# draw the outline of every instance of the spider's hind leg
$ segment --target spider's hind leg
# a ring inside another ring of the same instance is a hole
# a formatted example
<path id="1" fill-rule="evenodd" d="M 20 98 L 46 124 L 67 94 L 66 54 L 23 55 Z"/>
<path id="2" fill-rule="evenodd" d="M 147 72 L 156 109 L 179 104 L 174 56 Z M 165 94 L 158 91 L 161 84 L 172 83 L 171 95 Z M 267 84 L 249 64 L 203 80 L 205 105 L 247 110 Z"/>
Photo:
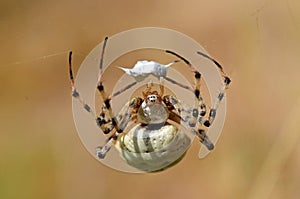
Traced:
<path id="1" fill-rule="evenodd" d="M 138 110 L 142 103 L 142 99 L 137 97 L 132 99 L 131 100 L 128 104 L 128 106 L 125 106 L 126 110 L 118 115 L 116 121 L 118 121 L 118 128 L 121 130 L 115 132 L 107 138 L 106 142 L 104 146 L 98 146 L 96 149 L 97 157 L 101 159 L 105 158 L 105 156 L 107 153 L 116 142 L 116 141 L 121 133 L 123 133 L 124 130 L 128 125 L 131 120 L 134 121 L 136 118 L 136 114 Z"/>
<path id="2" fill-rule="evenodd" d="M 164 96 L 163 100 L 169 110 L 172 114 L 169 115 L 172 117 L 168 118 L 172 120 L 175 122 L 180 125 L 181 122 L 183 122 L 188 126 L 190 127 L 193 134 L 196 135 L 199 140 L 208 150 L 212 150 L 214 149 L 214 145 L 210 140 L 203 129 L 199 128 L 197 129 L 196 125 L 194 123 L 195 118 L 198 119 L 198 112 L 193 109 L 189 108 L 184 108 L 180 102 L 180 101 L 175 98 L 174 96 L 168 95 Z M 176 111 L 174 113 L 173 109 L 174 110 Z"/>

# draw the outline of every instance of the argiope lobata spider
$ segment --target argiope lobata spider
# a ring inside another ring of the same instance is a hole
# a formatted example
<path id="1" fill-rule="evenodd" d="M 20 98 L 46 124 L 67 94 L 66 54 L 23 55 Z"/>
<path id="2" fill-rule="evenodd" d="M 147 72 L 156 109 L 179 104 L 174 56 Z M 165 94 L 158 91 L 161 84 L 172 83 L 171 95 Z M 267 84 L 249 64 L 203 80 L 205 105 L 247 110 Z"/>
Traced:
<path id="1" fill-rule="evenodd" d="M 101 96 L 103 103 L 99 114 L 96 114 L 89 105 L 84 102 L 74 85 L 74 81 L 72 69 L 72 51 L 69 55 L 69 72 L 72 89 L 72 96 L 80 101 L 86 111 L 92 114 L 95 118 L 97 124 L 107 137 L 106 143 L 103 146 L 96 149 L 97 158 L 103 159 L 111 148 L 114 145 L 128 164 L 140 170 L 148 172 L 159 171 L 169 167 L 180 161 L 189 147 L 191 142 L 190 138 L 186 135 L 186 130 L 197 136 L 200 141 L 209 151 L 215 147 L 206 134 L 205 130 L 210 127 L 216 117 L 217 109 L 225 94 L 227 88 L 231 81 L 229 77 L 225 74 L 221 65 L 212 58 L 201 52 L 196 52 L 200 55 L 214 62 L 221 72 L 224 79 L 223 85 L 215 102 L 208 112 L 200 91 L 201 73 L 187 59 L 172 51 L 168 50 L 164 51 L 178 58 L 186 64 L 194 73 L 195 80 L 194 89 L 167 76 L 168 67 L 180 60 L 178 60 L 166 65 L 151 61 L 140 61 L 131 69 L 120 68 L 136 80 L 122 89 L 110 95 L 106 94 L 103 82 L 103 62 L 104 54 L 108 38 L 106 37 L 103 44 L 100 60 L 99 74 L 97 88 Z M 119 114 L 114 115 L 111 105 L 111 100 L 143 80 L 150 75 L 156 76 L 159 80 L 159 84 L 154 84 L 150 81 L 146 85 L 141 97 L 137 96 L 133 98 L 125 104 Z M 164 80 L 190 91 L 194 93 L 196 103 L 194 107 L 188 107 L 179 99 L 174 96 L 165 94 Z"/>

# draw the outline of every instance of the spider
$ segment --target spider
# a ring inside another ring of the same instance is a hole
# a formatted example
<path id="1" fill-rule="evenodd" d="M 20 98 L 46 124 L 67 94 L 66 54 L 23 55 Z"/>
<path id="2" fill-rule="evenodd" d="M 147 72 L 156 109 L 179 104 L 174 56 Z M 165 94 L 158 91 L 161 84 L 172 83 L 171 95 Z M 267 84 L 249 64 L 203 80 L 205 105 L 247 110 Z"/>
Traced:
<path id="1" fill-rule="evenodd" d="M 105 158 L 112 146 L 115 146 L 124 160 L 131 166 L 146 172 L 154 172 L 163 170 L 174 165 L 182 159 L 190 145 L 191 141 L 186 132 L 188 131 L 195 135 L 204 146 L 209 150 L 214 150 L 214 145 L 206 134 L 206 129 L 212 125 L 216 115 L 218 107 L 223 98 L 231 80 L 225 73 L 222 67 L 216 60 L 201 52 L 196 52 L 201 56 L 210 60 L 218 67 L 224 79 L 223 84 L 216 100 L 208 112 L 203 99 L 200 94 L 200 89 L 201 73 L 185 58 L 173 51 L 168 50 L 164 51 L 180 59 L 166 65 L 151 61 L 140 61 L 131 69 L 120 68 L 126 73 L 134 78 L 134 82 L 126 86 L 122 89 L 110 95 L 107 94 L 103 83 L 103 59 L 108 37 L 106 37 L 103 43 L 99 67 L 99 74 L 97 88 L 103 101 L 99 114 L 94 113 L 90 106 L 86 104 L 75 87 L 72 66 L 72 50 L 69 54 L 69 74 L 72 90 L 72 97 L 79 100 L 85 110 L 93 115 L 97 124 L 107 138 L 104 145 L 96 148 L 96 156 L 100 159 Z M 159 84 L 155 84 L 151 81 L 147 83 L 141 97 L 137 96 L 133 98 L 125 104 L 119 114 L 114 115 L 111 105 L 111 100 L 143 80 L 150 75 L 156 76 L 159 80 Z M 182 60 L 194 73 L 195 81 L 194 88 L 185 85 L 167 76 L 168 67 Z M 165 95 L 165 89 L 163 79 L 171 83 L 193 92 L 195 97 L 195 107 L 189 107 L 172 95 Z"/>

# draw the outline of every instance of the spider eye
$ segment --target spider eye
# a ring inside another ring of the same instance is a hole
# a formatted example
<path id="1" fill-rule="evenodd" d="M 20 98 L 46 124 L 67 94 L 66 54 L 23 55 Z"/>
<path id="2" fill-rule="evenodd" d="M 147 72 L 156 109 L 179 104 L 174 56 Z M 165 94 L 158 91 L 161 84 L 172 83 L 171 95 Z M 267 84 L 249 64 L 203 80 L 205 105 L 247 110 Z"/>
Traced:
<path id="1" fill-rule="evenodd" d="M 148 98 L 147 96 L 148 102 L 152 102 L 153 103 L 157 101 L 157 96 L 155 95 L 149 95 Z"/>

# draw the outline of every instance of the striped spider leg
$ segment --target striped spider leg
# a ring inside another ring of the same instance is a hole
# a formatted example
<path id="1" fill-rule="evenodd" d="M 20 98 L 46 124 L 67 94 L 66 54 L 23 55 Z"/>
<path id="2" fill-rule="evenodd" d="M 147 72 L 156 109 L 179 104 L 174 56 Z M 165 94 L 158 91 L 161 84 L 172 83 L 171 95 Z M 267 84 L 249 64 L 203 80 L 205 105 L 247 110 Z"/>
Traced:
<path id="1" fill-rule="evenodd" d="M 166 104 L 168 108 L 174 114 L 170 114 L 170 119 L 180 124 L 182 120 L 188 128 L 189 127 L 192 133 L 193 134 L 197 136 L 197 137 L 204 146 L 209 150 L 213 150 L 214 146 L 214 145 L 206 134 L 204 129 L 198 128 L 195 127 L 197 126 L 193 123 L 195 119 L 199 119 L 197 115 L 196 117 L 195 110 L 186 106 L 182 106 L 185 104 L 173 96 L 169 95 L 166 96 L 164 96 L 163 100 L 165 104 Z"/>
<path id="2" fill-rule="evenodd" d="M 201 96 L 200 88 L 201 78 L 201 73 L 186 59 L 180 55 L 170 50 L 166 50 L 166 52 L 171 54 L 181 59 L 191 68 L 195 75 L 195 81 L 194 92 L 196 99 L 196 103 L 199 106 L 189 110 L 184 110 L 191 113 L 192 117 L 188 118 L 182 121 L 188 122 L 189 126 L 193 128 L 196 126 L 196 120 L 202 125 L 202 124 L 207 128 L 211 126 L 216 116 L 217 109 L 225 94 L 225 90 L 227 89 L 231 81 L 229 77 L 224 72 L 222 67 L 216 60 L 205 54 L 199 51 L 196 53 L 210 60 L 218 67 L 221 72 L 224 79 L 223 85 L 218 95 L 217 99 L 214 103 L 212 107 L 209 111 L 209 115 L 207 116 L 206 106 L 202 97 Z M 214 147 L 214 146 L 209 139 L 205 132 L 204 128 L 199 127 L 197 130 L 193 129 L 192 130 L 197 136 L 202 144 L 204 144 L 211 151 Z M 182 111 L 180 107 L 176 107 L 178 102 L 171 95 L 169 100 L 174 108 L 178 111 Z M 206 120 L 205 118 L 206 115 Z"/>
<path id="3" fill-rule="evenodd" d="M 99 70 L 99 76 L 98 80 L 97 89 L 99 92 L 103 101 L 103 105 L 102 105 L 100 113 L 98 116 L 92 109 L 81 97 L 78 91 L 76 90 L 72 68 L 72 51 L 70 51 L 69 56 L 69 76 L 72 89 L 72 96 L 80 102 L 83 106 L 83 108 L 95 118 L 97 124 L 101 129 L 103 133 L 109 135 L 104 146 L 102 147 L 97 147 L 97 156 L 100 158 L 104 158 L 106 154 L 110 149 L 117 139 L 119 134 L 121 134 L 129 121 L 132 114 L 139 108 L 141 102 L 140 98 L 132 99 L 129 105 L 128 111 L 123 115 L 125 116 L 119 115 L 116 118 L 113 113 L 110 102 L 112 98 L 120 94 L 136 84 L 136 82 L 133 83 L 116 92 L 110 96 L 105 92 L 103 82 L 103 58 L 105 50 L 106 44 L 108 39 L 106 36 L 103 46 L 100 59 Z"/>
<path id="4" fill-rule="evenodd" d="M 223 84 L 220 91 L 219 92 L 218 96 L 211 109 L 210 110 L 208 118 L 204 123 L 205 126 L 208 127 L 212 124 L 216 116 L 216 114 L 218 107 L 222 100 L 225 94 L 226 89 L 230 88 L 229 87 L 230 82 L 231 84 L 231 79 L 226 74 L 224 71 L 222 66 L 214 59 L 206 54 L 203 53 L 199 51 L 196 53 L 210 60 L 218 67 L 221 72 L 223 79 L 224 77 Z"/>

